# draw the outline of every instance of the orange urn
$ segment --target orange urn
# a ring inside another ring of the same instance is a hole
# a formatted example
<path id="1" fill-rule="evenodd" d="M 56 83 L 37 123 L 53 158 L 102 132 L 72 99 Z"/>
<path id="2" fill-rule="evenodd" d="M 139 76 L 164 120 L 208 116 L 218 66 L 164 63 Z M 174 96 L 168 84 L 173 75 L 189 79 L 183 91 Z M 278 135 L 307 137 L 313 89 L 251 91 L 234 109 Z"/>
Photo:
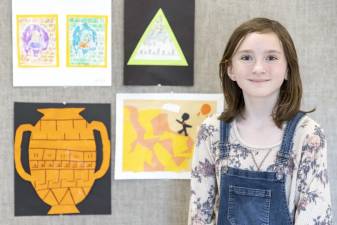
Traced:
<path id="1" fill-rule="evenodd" d="M 110 164 L 110 141 L 106 127 L 102 122 L 96 121 L 88 122 L 79 114 L 85 108 L 46 108 L 37 110 L 44 115 L 35 125 L 27 124 L 23 124 L 18 127 L 15 134 L 14 152 L 14 157 L 16 170 L 21 178 L 31 183 L 37 194 L 45 203 L 51 206 L 47 214 L 65 214 L 80 213 L 76 205 L 85 199 L 89 193 L 96 179 L 101 178 L 108 171 Z M 28 151 L 30 174 L 24 170 L 21 160 L 21 143 L 24 132 L 31 132 Z M 102 162 L 98 170 L 95 172 L 96 164 L 96 144 L 94 134 L 94 129 L 100 133 L 103 147 Z"/>

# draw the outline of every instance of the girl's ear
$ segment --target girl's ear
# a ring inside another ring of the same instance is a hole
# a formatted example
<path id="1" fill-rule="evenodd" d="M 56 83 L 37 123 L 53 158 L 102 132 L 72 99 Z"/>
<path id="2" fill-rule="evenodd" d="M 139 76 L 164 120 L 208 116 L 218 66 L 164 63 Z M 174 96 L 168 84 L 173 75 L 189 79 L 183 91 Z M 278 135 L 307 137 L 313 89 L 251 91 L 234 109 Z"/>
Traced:
<path id="1" fill-rule="evenodd" d="M 227 73 L 229 77 L 232 81 L 235 81 L 235 75 L 234 75 L 232 66 L 229 64 L 227 68 Z"/>

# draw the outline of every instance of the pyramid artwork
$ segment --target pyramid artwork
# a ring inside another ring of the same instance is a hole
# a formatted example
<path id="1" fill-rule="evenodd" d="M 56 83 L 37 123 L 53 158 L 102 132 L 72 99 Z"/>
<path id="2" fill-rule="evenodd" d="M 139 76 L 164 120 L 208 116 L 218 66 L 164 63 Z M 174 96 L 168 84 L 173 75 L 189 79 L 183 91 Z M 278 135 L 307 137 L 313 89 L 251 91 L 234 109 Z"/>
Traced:
<path id="1" fill-rule="evenodd" d="M 189 66 L 174 33 L 162 9 L 160 8 L 155 15 L 147 27 L 127 63 L 127 65 L 145 65 L 149 66 L 153 65 L 160 66 Z"/>
<path id="2" fill-rule="evenodd" d="M 186 86 L 192 86 L 194 82 L 194 46 L 195 4 L 194 0 L 183 1 L 179 0 L 136 0 L 124 0 L 124 36 L 123 85 L 163 85 Z"/>

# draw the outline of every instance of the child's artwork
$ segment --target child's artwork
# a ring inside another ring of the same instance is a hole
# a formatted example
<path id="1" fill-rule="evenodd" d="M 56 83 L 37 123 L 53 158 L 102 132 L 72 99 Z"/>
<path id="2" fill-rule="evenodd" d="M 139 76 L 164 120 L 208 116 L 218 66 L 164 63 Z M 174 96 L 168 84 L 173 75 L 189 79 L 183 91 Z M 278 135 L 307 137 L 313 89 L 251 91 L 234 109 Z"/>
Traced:
<path id="1" fill-rule="evenodd" d="M 71 67 L 81 66 L 86 67 L 106 67 L 107 61 L 106 55 L 107 51 L 106 46 L 107 48 L 107 16 L 81 16 L 76 15 L 72 16 L 67 16 L 67 65 Z"/>
<path id="2" fill-rule="evenodd" d="M 116 119 L 116 144 L 115 167 L 115 179 L 190 179 L 191 161 L 198 128 L 204 119 L 212 114 L 222 112 L 222 95 L 218 94 L 117 94 Z"/>
<path id="3" fill-rule="evenodd" d="M 162 0 L 147 1 L 143 0 L 134 1 L 130 0 L 124 0 L 124 15 L 124 39 L 125 37 L 124 46 L 125 51 L 124 58 L 125 63 L 124 68 L 124 84 L 129 85 L 155 85 L 159 84 L 166 85 L 193 85 L 193 67 L 194 39 L 194 0 L 181 1 L 177 0 L 166 1 Z"/>
<path id="4" fill-rule="evenodd" d="M 164 14 L 162 9 L 159 9 L 147 28 L 137 45 L 128 62 L 127 65 L 160 65 L 183 66 L 188 66 L 187 62 L 184 55 L 170 26 Z"/>
<path id="5" fill-rule="evenodd" d="M 17 29 L 18 59 L 18 67 L 54 67 L 58 66 L 59 59 L 58 56 L 58 19 L 57 15 L 18 15 L 16 19 L 17 25 Z"/>
<path id="6" fill-rule="evenodd" d="M 14 108 L 15 139 L 14 144 L 15 184 L 15 216 L 34 215 L 84 214 L 111 214 L 110 156 L 111 152 L 110 139 L 110 104 L 70 104 L 40 103 L 15 103 Z"/>
<path id="7" fill-rule="evenodd" d="M 13 0 L 12 5 L 13 69 L 13 86 L 111 86 L 111 15 L 111 1 L 107 0 L 81 0 L 63 1 L 55 0 L 41 1 Z"/>

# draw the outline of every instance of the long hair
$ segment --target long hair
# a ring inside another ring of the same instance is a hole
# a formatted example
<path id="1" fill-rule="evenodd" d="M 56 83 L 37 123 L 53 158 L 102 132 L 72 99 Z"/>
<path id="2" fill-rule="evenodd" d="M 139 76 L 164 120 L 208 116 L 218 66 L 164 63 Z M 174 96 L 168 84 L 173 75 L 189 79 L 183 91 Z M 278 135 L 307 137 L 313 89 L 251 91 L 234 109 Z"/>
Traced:
<path id="1" fill-rule="evenodd" d="M 228 65 L 230 67 L 232 58 L 239 46 L 248 34 L 253 32 L 262 33 L 275 33 L 281 41 L 287 63 L 287 80 L 284 81 L 280 88 L 279 96 L 273 109 L 272 116 L 275 123 L 278 127 L 281 127 L 282 123 L 291 119 L 300 109 L 302 94 L 302 84 L 300 76 L 297 54 L 294 44 L 290 35 L 284 26 L 282 26 L 279 22 L 265 18 L 254 18 L 242 24 L 234 30 L 228 42 L 219 66 L 219 73 L 225 100 L 227 105 L 219 119 L 229 122 L 242 113 L 244 109 L 245 105 L 242 91 L 236 82 L 232 81 L 229 77 L 227 71 Z"/>

